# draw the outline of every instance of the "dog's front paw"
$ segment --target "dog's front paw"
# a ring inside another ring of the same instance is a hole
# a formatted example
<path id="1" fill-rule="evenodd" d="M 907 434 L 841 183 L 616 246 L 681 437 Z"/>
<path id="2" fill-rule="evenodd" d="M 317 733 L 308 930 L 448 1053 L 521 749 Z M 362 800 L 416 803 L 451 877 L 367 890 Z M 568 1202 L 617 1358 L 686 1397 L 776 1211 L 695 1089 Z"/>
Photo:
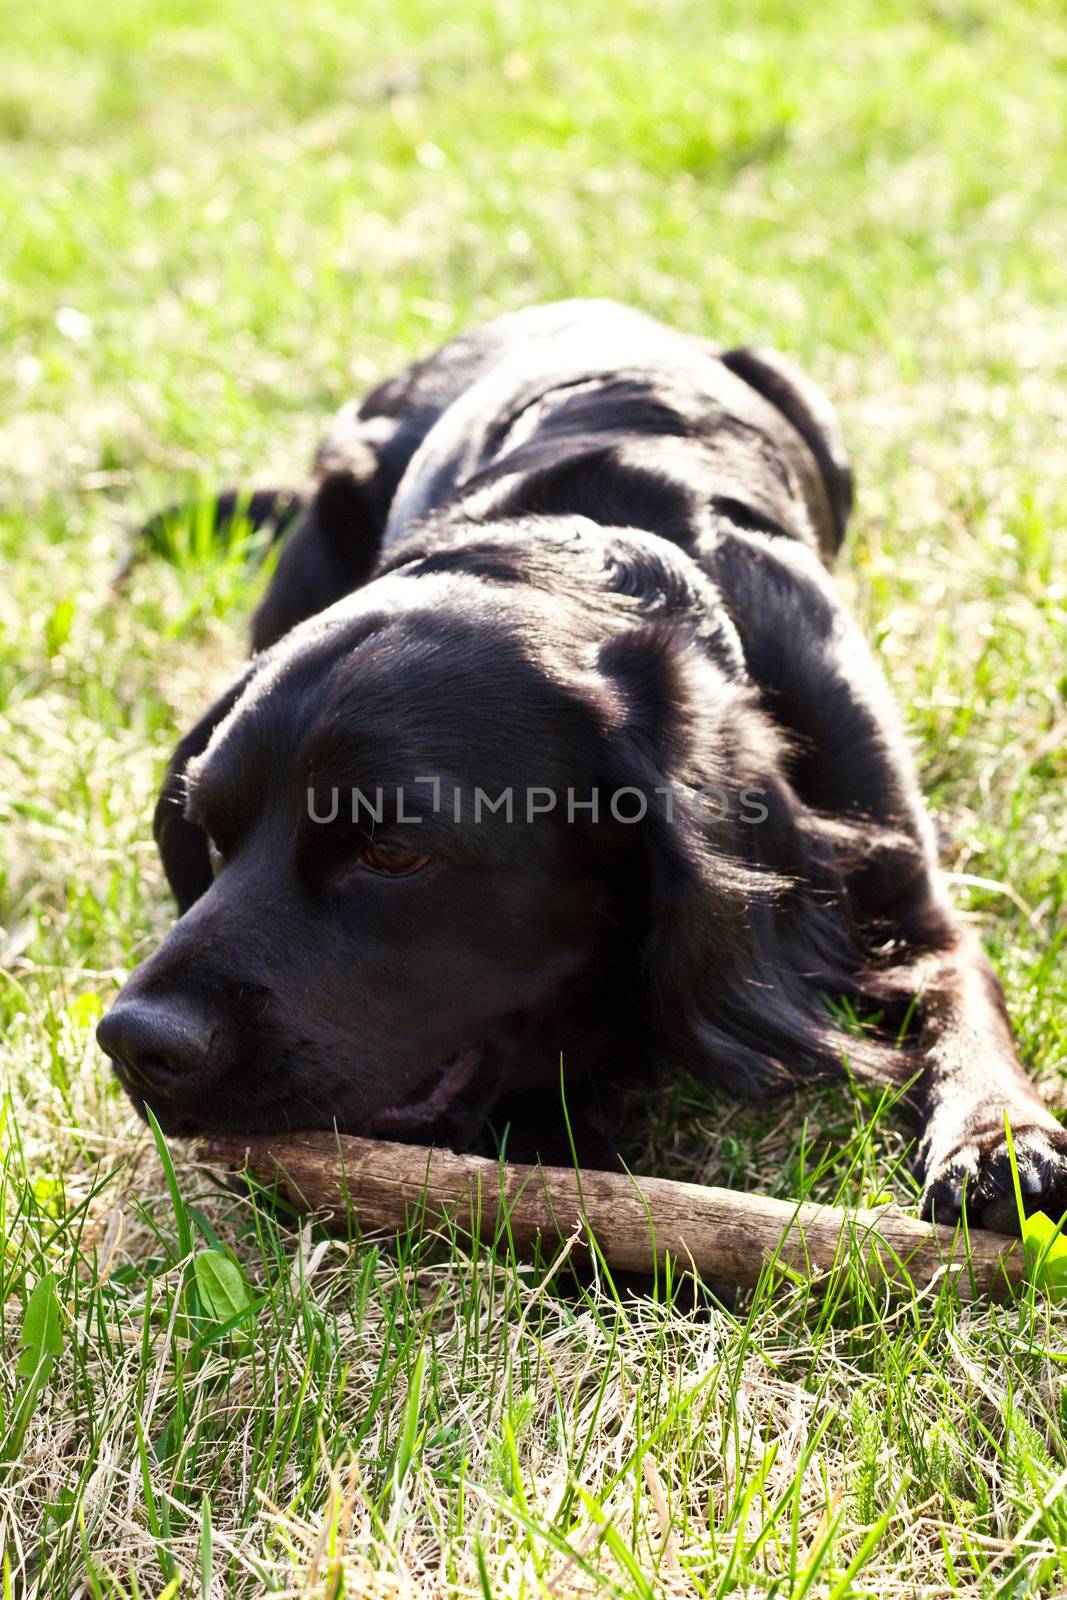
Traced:
<path id="1" fill-rule="evenodd" d="M 921 1215 L 938 1224 L 954 1225 L 966 1209 L 968 1223 L 1005 1234 L 1018 1234 L 1019 1225 L 1008 1144 L 1002 1127 L 969 1136 L 946 1149 L 944 1143 L 926 1166 Z M 1043 1211 L 1057 1221 L 1067 1209 L 1067 1128 L 1030 1125 L 1011 1127 L 1024 1212 Z"/>

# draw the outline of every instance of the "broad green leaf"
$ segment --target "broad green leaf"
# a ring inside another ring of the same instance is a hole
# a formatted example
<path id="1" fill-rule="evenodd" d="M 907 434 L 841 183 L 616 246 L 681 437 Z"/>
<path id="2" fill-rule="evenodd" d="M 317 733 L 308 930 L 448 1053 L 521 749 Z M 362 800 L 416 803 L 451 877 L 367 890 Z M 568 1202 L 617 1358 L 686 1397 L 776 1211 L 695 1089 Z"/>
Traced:
<path id="1" fill-rule="evenodd" d="M 1045 1213 L 1037 1212 L 1023 1220 L 1023 1239 L 1031 1280 L 1052 1299 L 1067 1298 L 1067 1240 L 1061 1230 L 1061 1224 L 1055 1224 Z"/>
<path id="2" fill-rule="evenodd" d="M 44 1363 L 47 1372 L 52 1362 L 62 1354 L 63 1344 L 59 1302 L 56 1293 L 56 1279 L 52 1273 L 45 1273 L 32 1290 L 26 1305 L 19 1342 L 21 1353 L 16 1369 L 19 1376 L 31 1378 Z"/>
<path id="3" fill-rule="evenodd" d="M 207 1315 L 217 1322 L 226 1322 L 246 1311 L 251 1303 L 251 1297 L 242 1270 L 220 1250 L 206 1249 L 199 1252 L 194 1259 L 194 1273 L 203 1308 Z"/>

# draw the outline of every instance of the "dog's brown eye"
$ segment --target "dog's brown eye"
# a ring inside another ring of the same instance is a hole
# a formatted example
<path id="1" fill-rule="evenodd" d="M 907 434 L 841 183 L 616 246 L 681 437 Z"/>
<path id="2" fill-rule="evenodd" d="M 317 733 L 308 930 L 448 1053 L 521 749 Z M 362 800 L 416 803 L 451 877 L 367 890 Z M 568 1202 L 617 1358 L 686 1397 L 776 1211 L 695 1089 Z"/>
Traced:
<path id="1" fill-rule="evenodd" d="M 380 874 L 395 876 L 408 875 L 418 871 L 427 864 L 429 857 L 403 845 L 371 842 L 360 852 L 359 865 Z"/>

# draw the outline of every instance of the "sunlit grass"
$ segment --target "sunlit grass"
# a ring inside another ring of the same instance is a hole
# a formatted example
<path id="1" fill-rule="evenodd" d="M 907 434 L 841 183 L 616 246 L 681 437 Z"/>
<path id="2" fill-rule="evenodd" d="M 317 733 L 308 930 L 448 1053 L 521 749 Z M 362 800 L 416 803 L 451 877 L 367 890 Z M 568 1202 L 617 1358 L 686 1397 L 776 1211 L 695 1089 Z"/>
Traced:
<path id="1" fill-rule="evenodd" d="M 604 1274 L 592 1283 L 418 1229 L 393 1242 L 332 1241 L 215 1186 L 175 1148 L 173 1181 L 104 1069 L 91 1037 L 100 1009 L 171 918 L 150 834 L 152 794 L 173 739 L 235 671 L 258 578 L 241 543 L 214 547 L 194 520 L 115 595 L 110 578 L 136 518 L 187 491 L 234 481 L 298 482 L 328 409 L 476 315 L 561 293 L 610 293 L 721 339 L 775 342 L 797 354 L 838 400 L 860 479 L 859 508 L 843 580 L 906 708 L 961 900 L 981 922 L 1002 970 L 1025 1053 L 1056 1104 L 1063 1096 L 1065 887 L 1067 345 L 1062 300 L 1066 22 L 1056 3 L 697 4 L 312 4 L 59 2 L 5 12 L 0 114 L 0 552 L 0 1051 L 4 1089 L 0 1280 L 0 1531 L 5 1596 L 307 1595 L 1060 1595 L 1067 1587 L 1067 1418 L 1063 1314 L 1028 1292 L 1008 1309 L 880 1299 L 848 1269 L 826 1298 L 774 1277 L 735 1307 L 618 1299 Z M 791 1196 L 913 1204 L 908 1123 L 872 1094 L 829 1091 L 755 1112 L 683 1085 L 626 1115 L 632 1167 Z M 33 1375 L 20 1345 L 33 1296 L 54 1308 L 60 1346 Z"/>

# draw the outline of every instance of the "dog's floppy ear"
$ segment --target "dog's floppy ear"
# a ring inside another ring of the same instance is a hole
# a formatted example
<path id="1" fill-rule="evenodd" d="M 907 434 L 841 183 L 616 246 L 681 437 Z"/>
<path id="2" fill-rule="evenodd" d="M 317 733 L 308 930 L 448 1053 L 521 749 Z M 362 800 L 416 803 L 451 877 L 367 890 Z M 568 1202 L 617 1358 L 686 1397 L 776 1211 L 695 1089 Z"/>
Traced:
<path id="1" fill-rule="evenodd" d="M 290 536 L 282 552 L 270 584 L 252 620 L 252 645 L 256 652 L 266 649 L 291 628 L 367 583 L 377 566 L 384 530 L 384 518 L 373 486 L 354 469 L 345 465 L 327 472 L 320 482 L 302 521 Z"/>
<path id="2" fill-rule="evenodd" d="M 185 817 L 186 771 L 188 762 L 205 750 L 216 727 L 234 707 L 252 675 L 250 668 L 224 694 L 178 744 L 168 764 L 154 812 L 153 830 L 166 875 L 181 915 L 209 888 L 213 878 L 206 837 L 202 830 Z"/>
<path id="3" fill-rule="evenodd" d="M 860 1074 L 886 1069 L 881 1049 L 836 1032 L 824 996 L 853 992 L 848 931 L 834 899 L 833 864 L 821 858 L 817 839 L 807 828 L 803 808 L 783 775 L 778 747 L 740 684 L 730 682 L 701 653 L 654 624 L 614 641 L 600 662 L 627 706 L 624 725 L 613 737 L 611 785 L 639 790 L 648 800 L 644 818 L 629 828 L 643 900 L 642 940 L 646 1010 L 665 1062 L 734 1094 L 756 1095 L 806 1076 L 837 1076 L 845 1053 Z"/>
<path id="4" fill-rule="evenodd" d="M 830 557 L 837 553 L 843 540 L 854 497 L 854 480 L 836 412 L 828 399 L 813 381 L 794 363 L 780 353 L 766 348 L 743 347 L 722 353 L 723 364 L 777 408 L 802 438 L 816 463 L 824 486 L 832 522 L 831 538 L 824 546 L 824 553 Z"/>

